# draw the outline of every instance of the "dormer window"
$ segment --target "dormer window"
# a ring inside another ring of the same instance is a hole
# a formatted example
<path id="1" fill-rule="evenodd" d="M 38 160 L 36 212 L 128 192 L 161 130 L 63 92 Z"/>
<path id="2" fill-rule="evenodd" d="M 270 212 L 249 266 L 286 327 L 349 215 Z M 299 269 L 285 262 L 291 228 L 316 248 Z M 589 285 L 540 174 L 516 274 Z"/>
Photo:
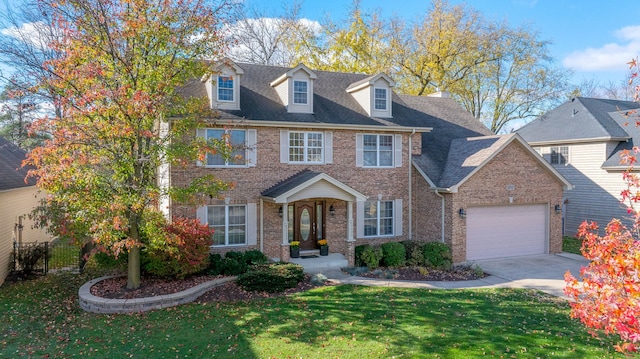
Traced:
<path id="1" fill-rule="evenodd" d="M 294 104 L 298 104 L 305 105 L 308 103 L 308 82 L 306 81 L 294 81 L 294 94 L 293 92 L 294 97 L 293 100 Z"/>
<path id="2" fill-rule="evenodd" d="M 387 89 L 385 88 L 375 88 L 375 92 L 374 90 L 375 95 L 374 102 L 375 110 L 386 111 L 387 109 Z"/>
<path id="3" fill-rule="evenodd" d="M 233 76 L 218 76 L 218 101 L 229 102 L 234 102 L 234 91 Z"/>
<path id="4" fill-rule="evenodd" d="M 346 91 L 351 94 L 368 116 L 382 118 L 392 118 L 391 88 L 395 86 L 395 82 L 386 75 L 381 73 L 377 75 L 371 76 L 351 84 L 347 87 Z"/>
<path id="5" fill-rule="evenodd" d="M 289 113 L 300 113 L 313 114 L 313 98 L 314 80 L 317 79 L 317 75 L 303 64 L 299 64 L 276 79 L 269 83 L 275 90 L 283 104 Z"/>

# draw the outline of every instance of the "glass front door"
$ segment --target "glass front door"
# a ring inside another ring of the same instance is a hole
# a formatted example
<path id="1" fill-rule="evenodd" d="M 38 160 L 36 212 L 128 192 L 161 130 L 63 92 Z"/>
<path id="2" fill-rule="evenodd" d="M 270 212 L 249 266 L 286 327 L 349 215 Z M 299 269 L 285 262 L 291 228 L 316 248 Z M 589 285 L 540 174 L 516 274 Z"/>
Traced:
<path id="1" fill-rule="evenodd" d="M 293 224 L 294 240 L 299 241 L 301 250 L 311 250 L 318 249 L 317 241 L 322 238 L 322 234 L 324 231 L 324 206 L 322 201 L 299 201 L 294 204 L 294 219 Z"/>

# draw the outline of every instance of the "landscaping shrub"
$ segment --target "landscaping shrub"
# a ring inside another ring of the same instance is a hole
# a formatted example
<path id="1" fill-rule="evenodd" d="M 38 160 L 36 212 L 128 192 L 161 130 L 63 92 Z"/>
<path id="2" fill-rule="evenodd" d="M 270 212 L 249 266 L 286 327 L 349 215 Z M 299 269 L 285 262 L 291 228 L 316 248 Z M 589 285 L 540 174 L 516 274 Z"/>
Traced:
<path id="1" fill-rule="evenodd" d="M 252 267 L 245 273 L 239 276 L 237 282 L 242 288 L 249 291 L 276 292 L 281 292 L 289 288 L 293 288 L 304 279 L 303 267 L 293 263 L 278 262 L 280 263 L 256 265 Z"/>
<path id="2" fill-rule="evenodd" d="M 361 258 L 363 263 L 370 269 L 374 269 L 378 268 L 383 257 L 383 252 L 380 246 L 368 246 L 363 249 L 361 254 Z"/>
<path id="3" fill-rule="evenodd" d="M 251 250 L 244 252 L 245 262 L 249 265 L 265 264 L 268 263 L 269 259 L 268 258 L 265 254 L 258 250 Z"/>
<path id="4" fill-rule="evenodd" d="M 424 242 L 411 240 L 399 242 L 405 247 L 405 252 L 406 256 L 405 257 L 407 265 L 416 267 L 425 265 L 423 252 L 423 248 Z"/>
<path id="5" fill-rule="evenodd" d="M 447 268 L 451 266 L 452 262 L 451 263 L 452 257 L 450 248 L 446 244 L 439 242 L 429 242 L 424 244 L 423 249 L 423 253 L 425 264 L 430 265 L 437 268 Z"/>
<path id="6" fill-rule="evenodd" d="M 219 266 L 220 266 L 220 274 L 225 275 L 238 275 L 246 272 L 248 268 L 247 264 L 242 260 L 238 260 L 238 258 L 230 257 L 226 257 L 221 259 Z M 244 258 L 239 258 L 242 259 Z"/>
<path id="7" fill-rule="evenodd" d="M 156 276 L 183 278 L 188 275 L 200 272 L 209 266 L 209 247 L 212 242 L 212 230 L 206 225 L 202 225 L 198 219 L 174 218 L 173 222 L 165 225 L 163 231 L 154 232 L 155 228 L 150 229 L 147 233 L 154 233 L 154 237 L 150 239 L 144 252 L 143 268 L 147 272 Z"/>
<path id="8" fill-rule="evenodd" d="M 395 242 L 390 242 L 380 245 L 383 253 L 382 261 L 385 266 L 390 267 L 397 267 L 404 266 L 406 253 L 405 248 L 401 243 Z"/>
<path id="9" fill-rule="evenodd" d="M 363 260 L 362 258 L 362 254 L 365 249 L 366 248 L 371 246 L 368 244 L 362 244 L 364 245 L 359 245 L 355 247 L 355 266 L 357 267 L 361 267 L 366 265 Z"/>
<path id="10" fill-rule="evenodd" d="M 31 275 L 37 267 L 42 267 L 44 270 L 44 262 L 51 257 L 51 255 L 47 248 L 45 243 L 33 243 L 31 244 L 25 244 L 21 247 L 17 249 L 17 254 L 16 251 L 11 253 L 10 270 L 16 269 L 19 272 L 21 272 L 26 275 Z"/>

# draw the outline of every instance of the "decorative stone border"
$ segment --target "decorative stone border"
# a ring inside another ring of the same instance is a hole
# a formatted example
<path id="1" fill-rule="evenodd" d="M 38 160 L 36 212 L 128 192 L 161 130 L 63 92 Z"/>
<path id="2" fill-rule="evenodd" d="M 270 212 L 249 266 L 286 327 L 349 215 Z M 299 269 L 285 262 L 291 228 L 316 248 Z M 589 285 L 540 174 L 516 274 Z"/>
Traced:
<path id="1" fill-rule="evenodd" d="M 151 297 L 128 299 L 112 299 L 95 296 L 91 294 L 90 288 L 98 282 L 118 276 L 104 276 L 90 281 L 81 286 L 78 292 L 80 307 L 87 312 L 111 314 L 112 313 L 128 313 L 143 312 L 156 309 L 162 309 L 192 302 L 206 292 L 212 288 L 237 279 L 237 277 L 225 277 L 206 282 L 180 292 L 170 294 Z"/>

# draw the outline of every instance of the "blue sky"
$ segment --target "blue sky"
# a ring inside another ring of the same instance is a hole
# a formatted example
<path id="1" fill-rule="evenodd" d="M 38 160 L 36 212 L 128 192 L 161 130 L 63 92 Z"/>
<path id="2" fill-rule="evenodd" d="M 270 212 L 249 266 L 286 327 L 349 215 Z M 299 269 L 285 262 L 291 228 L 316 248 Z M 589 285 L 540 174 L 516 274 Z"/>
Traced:
<path id="1" fill-rule="evenodd" d="M 640 55 L 640 1 L 625 0 L 448 0 L 453 4 L 465 3 L 493 20 L 506 20 L 513 26 L 529 25 L 530 29 L 540 32 L 540 39 L 552 41 L 549 49 L 558 64 L 574 71 L 573 82 L 577 84 L 584 79 L 593 79 L 603 82 L 626 80 L 628 71 L 626 63 L 633 57 Z M 408 20 L 422 17 L 430 7 L 431 0 L 361 0 L 361 8 L 365 10 L 379 9 L 381 14 L 385 17 L 395 14 Z M 351 0 L 304 0 L 301 9 L 301 17 L 320 21 L 326 13 L 334 20 L 344 19 L 351 4 Z M 283 2 L 268 0 L 246 0 L 247 3 L 277 14 L 282 8 Z"/>

